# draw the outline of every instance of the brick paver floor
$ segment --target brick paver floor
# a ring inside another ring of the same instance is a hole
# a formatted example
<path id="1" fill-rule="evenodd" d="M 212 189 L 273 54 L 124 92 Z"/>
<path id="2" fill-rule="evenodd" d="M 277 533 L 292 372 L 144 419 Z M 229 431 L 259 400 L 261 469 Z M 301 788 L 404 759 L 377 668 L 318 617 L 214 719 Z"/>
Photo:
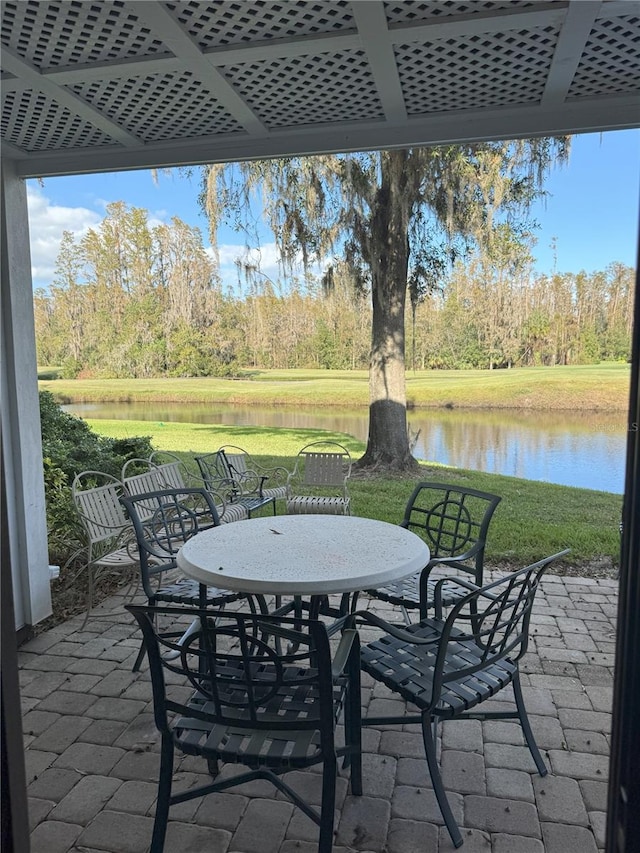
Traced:
<path id="1" fill-rule="evenodd" d="M 604 847 L 617 585 L 613 580 L 547 576 L 536 600 L 532 622 L 532 641 L 523 665 L 523 689 L 535 735 L 551 771 L 544 779 L 537 774 L 517 723 L 510 721 L 457 721 L 442 726 L 441 760 L 444 783 L 464 838 L 464 853 L 596 853 Z M 153 722 L 150 684 L 146 667 L 137 675 L 130 671 L 139 646 L 139 636 L 118 595 L 98 606 L 82 631 L 82 616 L 61 624 L 23 645 L 19 652 L 33 853 L 144 853 L 151 837 L 159 756 L 158 738 Z M 419 728 L 413 725 L 364 729 L 364 796 L 351 797 L 346 776 L 338 779 L 335 853 L 444 853 L 453 849 L 439 813 L 427 771 Z M 172 807 L 165 853 L 313 853 L 317 850 L 317 827 L 264 780 Z M 186 756 L 176 760 L 174 790 L 200 784 L 208 779 L 203 763 Z M 380 713 L 399 702 L 384 687 L 364 678 L 362 704 Z M 316 769 L 288 774 L 288 780 L 314 803 L 319 803 L 319 775 Z M 392 607 L 368 600 L 362 604 L 397 620 Z"/>

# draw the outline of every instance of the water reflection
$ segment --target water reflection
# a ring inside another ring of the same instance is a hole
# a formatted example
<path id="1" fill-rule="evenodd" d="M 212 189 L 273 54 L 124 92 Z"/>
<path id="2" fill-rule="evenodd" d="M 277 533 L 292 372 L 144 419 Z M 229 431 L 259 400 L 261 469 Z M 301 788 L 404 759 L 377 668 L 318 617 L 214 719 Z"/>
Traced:
<path id="1" fill-rule="evenodd" d="M 418 458 L 471 469 L 618 493 L 623 490 L 626 441 L 626 413 L 521 412 L 512 410 L 477 411 L 473 410 L 421 410 L 409 411 L 409 424 L 413 434 L 420 432 L 414 453 Z M 81 404 L 65 407 L 70 411 L 88 418 L 165 421 L 312 429 L 317 428 L 348 433 L 363 441 L 367 439 L 368 413 L 362 410 L 242 407 L 208 404 L 115 403 L 111 404 Z"/>

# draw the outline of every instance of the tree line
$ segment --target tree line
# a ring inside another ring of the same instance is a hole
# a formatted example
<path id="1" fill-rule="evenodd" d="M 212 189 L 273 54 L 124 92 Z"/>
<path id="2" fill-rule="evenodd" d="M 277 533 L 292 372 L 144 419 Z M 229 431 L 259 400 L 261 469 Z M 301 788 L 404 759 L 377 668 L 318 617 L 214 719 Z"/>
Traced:
<path id="1" fill-rule="evenodd" d="M 34 293 L 38 363 L 62 366 L 65 377 L 234 376 L 243 368 L 368 368 L 371 348 L 371 310 L 369 294 L 339 262 L 323 279 L 309 274 L 275 281 L 251 267 L 239 272 L 237 283 L 222 282 L 217 259 L 204 248 L 201 232 L 174 217 L 169 224 L 151 225 L 146 210 L 119 202 L 109 205 L 103 222 L 80 239 L 65 231 L 51 285 Z M 535 274 L 530 256 L 519 245 L 517 253 L 479 250 L 456 261 L 432 288 L 406 307 L 406 368 L 478 368 L 585 363 L 629 359 L 634 275 L 632 268 L 616 262 L 599 272 Z"/>

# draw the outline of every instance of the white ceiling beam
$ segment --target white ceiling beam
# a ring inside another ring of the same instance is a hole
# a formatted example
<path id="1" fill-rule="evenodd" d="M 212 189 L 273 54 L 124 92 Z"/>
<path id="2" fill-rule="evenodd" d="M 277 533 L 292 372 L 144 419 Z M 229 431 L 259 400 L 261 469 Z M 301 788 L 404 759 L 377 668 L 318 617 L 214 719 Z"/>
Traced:
<path id="1" fill-rule="evenodd" d="M 245 102 L 189 36 L 174 19 L 164 5 L 156 0 L 129 4 L 137 17 L 145 21 L 156 39 L 160 39 L 196 78 L 203 85 L 214 95 L 217 100 L 251 136 L 262 136 L 268 133 L 267 129 Z"/>
<path id="2" fill-rule="evenodd" d="M 602 3 L 591 0 L 575 0 L 571 3 L 558 39 L 541 101 L 543 106 L 550 106 L 564 102 L 574 77 L 582 56 L 584 48 Z"/>
<path id="3" fill-rule="evenodd" d="M 608 0 L 608 2 L 601 3 L 597 18 L 600 19 L 613 19 L 618 17 L 631 15 L 636 16 L 640 13 L 640 4 L 639 0 Z"/>
<path id="4" fill-rule="evenodd" d="M 33 89 L 49 96 L 58 104 L 69 109 L 71 113 L 78 116 L 125 146 L 135 147 L 141 144 L 137 138 L 95 109 L 73 93 L 55 84 L 39 73 L 35 68 L 18 56 L 9 48 L 5 46 L 2 51 L 2 62 L 3 68 L 18 77 L 28 89 Z"/>
<path id="5" fill-rule="evenodd" d="M 42 76 L 58 85 L 71 85 L 76 83 L 97 82 L 104 82 L 116 79 L 128 79 L 158 73 L 168 73 L 185 70 L 185 63 L 171 54 L 164 54 L 150 58 L 145 57 L 125 58 L 119 61 L 111 61 L 46 69 L 41 72 Z"/>
<path id="6" fill-rule="evenodd" d="M 384 7 L 380 0 L 361 0 L 352 6 L 363 48 L 367 56 L 386 118 L 392 122 L 406 120 L 407 114 L 399 75 L 392 46 L 390 42 Z"/>
<path id="7" fill-rule="evenodd" d="M 404 23 L 389 26 L 390 36 L 394 44 L 418 42 L 427 43 L 435 40 L 465 37 L 515 30 L 524 30 L 560 24 L 567 13 L 568 3 L 537 3 L 535 8 L 527 7 L 523 10 L 519 9 L 507 9 L 499 13 L 480 12 L 462 16 L 456 16 L 443 20 L 438 18 L 426 23 Z"/>
<path id="8" fill-rule="evenodd" d="M 277 39 L 252 42 L 249 47 L 243 44 L 205 49 L 204 54 L 209 62 L 217 67 L 242 64 L 259 61 L 269 61 L 277 59 L 310 56 L 362 48 L 361 38 L 355 29 L 312 36 L 304 36 L 285 39 Z M 361 0 L 358 0 L 354 8 L 360 5 Z"/>
<path id="9" fill-rule="evenodd" d="M 280 128 L 267 138 L 257 139 L 244 134 L 204 137 L 171 143 L 152 143 L 136 151 L 113 147 L 101 147 L 99 158 L 94 148 L 31 155 L 17 164 L 18 175 L 25 178 L 203 164 L 207 162 L 236 162 L 240 160 L 317 154 L 325 152 L 351 152 L 410 146 L 447 144 L 634 128 L 638 126 L 637 117 L 640 113 L 640 96 L 584 99 L 546 109 L 529 105 L 460 111 L 455 114 L 441 114 L 396 123 L 366 122 L 296 128 L 296 134 L 289 128 Z"/>
<path id="10" fill-rule="evenodd" d="M 24 159 L 28 157 L 28 153 L 6 141 L 2 140 L 0 143 L 0 149 L 2 157 L 6 157 L 8 159 Z"/>

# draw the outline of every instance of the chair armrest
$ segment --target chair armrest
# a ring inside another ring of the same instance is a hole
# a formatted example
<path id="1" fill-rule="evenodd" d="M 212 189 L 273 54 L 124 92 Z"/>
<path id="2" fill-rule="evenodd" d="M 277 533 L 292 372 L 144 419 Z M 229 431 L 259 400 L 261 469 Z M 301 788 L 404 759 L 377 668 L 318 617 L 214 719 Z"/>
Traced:
<path id="1" fill-rule="evenodd" d="M 453 584 L 464 588 L 471 592 L 477 591 L 480 587 L 467 580 L 458 577 L 453 576 L 443 578 L 436 583 L 434 591 L 434 610 L 436 619 L 442 619 L 443 612 L 442 597 L 442 587 L 446 584 L 450 586 Z M 488 595 L 487 597 L 495 598 L 492 596 Z"/>
<path id="2" fill-rule="evenodd" d="M 433 638 L 421 638 L 410 632 L 397 627 L 392 624 L 387 622 L 369 611 L 355 611 L 353 616 L 381 628 L 386 633 L 409 644 L 418 645 L 437 645 L 439 641 L 439 637 Z"/>

